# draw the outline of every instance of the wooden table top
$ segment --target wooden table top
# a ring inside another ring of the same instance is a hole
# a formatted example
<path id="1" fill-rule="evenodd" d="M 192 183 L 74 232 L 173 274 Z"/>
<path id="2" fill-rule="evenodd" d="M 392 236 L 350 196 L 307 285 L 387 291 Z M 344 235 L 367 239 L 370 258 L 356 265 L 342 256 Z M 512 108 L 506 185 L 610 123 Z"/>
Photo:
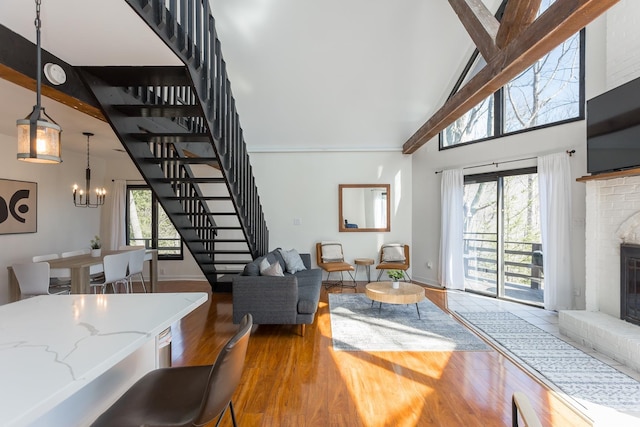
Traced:
<path id="1" fill-rule="evenodd" d="M 373 265 L 374 263 L 374 259 L 368 258 L 357 258 L 353 260 L 356 265 Z"/>
<path id="2" fill-rule="evenodd" d="M 372 282 L 367 284 L 365 288 L 367 297 L 374 301 L 393 304 L 412 304 L 417 303 L 425 299 L 425 291 L 423 287 L 411 283 L 403 282 L 399 282 L 399 288 L 396 289 L 392 287 L 392 282 L 387 281 L 385 282 Z"/>

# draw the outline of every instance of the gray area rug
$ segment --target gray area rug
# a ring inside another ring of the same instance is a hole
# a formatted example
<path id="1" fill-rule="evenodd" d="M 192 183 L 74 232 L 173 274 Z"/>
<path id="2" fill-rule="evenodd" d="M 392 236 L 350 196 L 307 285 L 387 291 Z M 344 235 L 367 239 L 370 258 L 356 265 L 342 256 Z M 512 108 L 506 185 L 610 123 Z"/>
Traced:
<path id="1" fill-rule="evenodd" d="M 549 333 L 509 312 L 456 312 L 461 316 L 526 365 L 550 382 L 567 395 L 587 406 L 598 405 L 626 412 L 640 412 L 640 383 L 634 379 L 587 354 Z"/>
<path id="2" fill-rule="evenodd" d="M 415 304 L 405 305 L 383 304 L 380 311 L 378 302 L 372 308 L 371 300 L 363 294 L 331 294 L 329 296 L 330 315 L 334 350 L 342 351 L 488 351 L 490 347 L 451 316 L 445 313 L 429 300 L 424 300 L 418 304 L 421 316 L 419 320 Z"/>

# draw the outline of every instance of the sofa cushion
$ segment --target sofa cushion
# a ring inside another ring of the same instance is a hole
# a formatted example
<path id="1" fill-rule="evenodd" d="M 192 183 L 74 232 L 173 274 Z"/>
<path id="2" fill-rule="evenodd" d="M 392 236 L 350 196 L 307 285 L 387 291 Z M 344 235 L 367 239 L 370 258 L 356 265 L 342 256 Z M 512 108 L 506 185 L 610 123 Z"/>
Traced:
<path id="1" fill-rule="evenodd" d="M 245 266 L 242 273 L 243 276 L 259 276 L 260 274 L 260 263 L 264 257 L 260 257 L 255 260 L 245 265 Z"/>
<path id="2" fill-rule="evenodd" d="M 266 276 L 274 276 L 283 277 L 284 275 L 282 269 L 282 268 L 278 262 L 274 262 L 274 263 L 270 265 L 266 268 L 265 269 L 261 269 L 261 275 Z"/>
<path id="3" fill-rule="evenodd" d="M 285 262 L 287 272 L 293 274 L 300 271 L 306 270 L 304 263 L 298 252 L 294 249 L 287 251 L 280 249 L 280 252 Z"/>

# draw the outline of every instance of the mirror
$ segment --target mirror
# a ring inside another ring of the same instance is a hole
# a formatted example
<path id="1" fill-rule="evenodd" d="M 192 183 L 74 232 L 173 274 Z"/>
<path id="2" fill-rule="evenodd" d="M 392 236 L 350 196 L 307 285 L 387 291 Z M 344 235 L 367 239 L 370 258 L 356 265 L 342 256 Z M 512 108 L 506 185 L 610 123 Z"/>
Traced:
<path id="1" fill-rule="evenodd" d="M 355 232 L 390 231 L 390 184 L 339 184 L 339 232 Z"/>

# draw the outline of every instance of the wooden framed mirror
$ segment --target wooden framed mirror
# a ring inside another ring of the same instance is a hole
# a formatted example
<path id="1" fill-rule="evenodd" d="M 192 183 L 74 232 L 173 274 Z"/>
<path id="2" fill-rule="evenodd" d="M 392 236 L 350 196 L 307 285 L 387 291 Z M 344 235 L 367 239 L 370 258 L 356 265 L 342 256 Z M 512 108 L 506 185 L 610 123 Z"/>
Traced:
<path id="1" fill-rule="evenodd" d="M 339 232 L 390 232 L 390 184 L 339 184 Z"/>

